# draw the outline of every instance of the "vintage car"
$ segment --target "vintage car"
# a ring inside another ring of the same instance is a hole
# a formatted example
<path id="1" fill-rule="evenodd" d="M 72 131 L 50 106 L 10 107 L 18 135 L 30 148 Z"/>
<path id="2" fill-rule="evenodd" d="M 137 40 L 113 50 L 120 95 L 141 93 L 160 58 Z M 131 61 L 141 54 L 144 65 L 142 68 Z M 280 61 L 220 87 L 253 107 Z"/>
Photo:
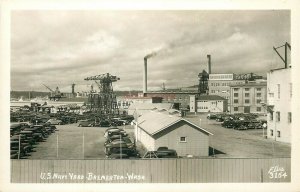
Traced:
<path id="1" fill-rule="evenodd" d="M 45 123 L 49 123 L 51 125 L 59 125 L 63 124 L 62 121 L 63 120 L 55 119 L 50 119 Z"/>
<path id="2" fill-rule="evenodd" d="M 93 120 L 82 120 L 78 121 L 78 126 L 81 127 L 94 127 L 95 125 L 95 121 Z"/>

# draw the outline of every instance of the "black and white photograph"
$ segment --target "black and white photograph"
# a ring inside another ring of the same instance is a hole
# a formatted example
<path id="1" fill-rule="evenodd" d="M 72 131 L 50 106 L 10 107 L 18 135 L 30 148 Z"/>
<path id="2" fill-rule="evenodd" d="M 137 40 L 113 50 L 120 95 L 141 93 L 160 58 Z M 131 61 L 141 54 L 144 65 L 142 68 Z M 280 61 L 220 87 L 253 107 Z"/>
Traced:
<path id="1" fill-rule="evenodd" d="M 1 128 L 6 130 L 2 136 L 7 142 L 6 149 L 9 153 L 8 177 L 11 184 L 81 183 L 85 185 L 89 183 L 110 184 L 118 183 L 137 184 L 174 184 L 245 183 L 249 184 L 292 183 L 293 171 L 292 166 L 293 124 L 297 117 L 292 104 L 296 94 L 292 73 L 293 68 L 292 13 L 291 9 L 155 9 L 133 9 L 12 9 L 9 13 L 9 72 L 7 80 L 9 99 L 6 110 L 8 125 Z"/>

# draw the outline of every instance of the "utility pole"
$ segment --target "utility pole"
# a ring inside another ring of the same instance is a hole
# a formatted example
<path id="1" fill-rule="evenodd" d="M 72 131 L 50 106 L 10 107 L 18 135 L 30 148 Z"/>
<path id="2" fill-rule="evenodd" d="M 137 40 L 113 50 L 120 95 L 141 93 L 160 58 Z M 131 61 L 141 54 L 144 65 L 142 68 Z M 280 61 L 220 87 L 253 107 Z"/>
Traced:
<path id="1" fill-rule="evenodd" d="M 20 159 L 20 154 L 21 150 L 20 152 L 21 148 L 20 150 L 21 146 L 21 134 L 19 134 L 19 146 L 18 159 Z"/>

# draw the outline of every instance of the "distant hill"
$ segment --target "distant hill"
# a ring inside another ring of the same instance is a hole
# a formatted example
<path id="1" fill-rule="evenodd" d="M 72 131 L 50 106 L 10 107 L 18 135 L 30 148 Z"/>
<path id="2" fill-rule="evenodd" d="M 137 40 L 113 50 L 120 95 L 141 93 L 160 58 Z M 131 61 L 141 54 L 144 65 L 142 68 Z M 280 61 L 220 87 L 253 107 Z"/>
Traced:
<path id="1" fill-rule="evenodd" d="M 49 92 L 45 92 L 29 91 L 11 91 L 10 93 L 10 97 L 13 98 L 17 99 L 23 97 L 23 99 L 29 99 L 29 97 L 30 95 L 30 98 L 41 97 L 51 96 L 50 95 L 50 93 Z"/>

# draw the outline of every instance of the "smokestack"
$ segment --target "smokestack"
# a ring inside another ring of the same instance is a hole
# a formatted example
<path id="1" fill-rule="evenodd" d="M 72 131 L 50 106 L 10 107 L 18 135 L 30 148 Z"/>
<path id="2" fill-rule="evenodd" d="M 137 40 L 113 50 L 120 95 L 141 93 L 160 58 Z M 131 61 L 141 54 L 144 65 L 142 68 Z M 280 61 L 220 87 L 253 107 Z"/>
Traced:
<path id="1" fill-rule="evenodd" d="M 208 74 L 211 74 L 211 55 L 207 55 L 208 61 Z"/>
<path id="2" fill-rule="evenodd" d="M 75 90 L 74 92 L 75 84 L 73 82 L 72 87 L 72 94 L 75 95 Z"/>
<path id="3" fill-rule="evenodd" d="M 147 92 L 147 57 L 145 57 L 144 60 L 144 68 L 143 83 L 143 94 L 145 95 Z"/>

